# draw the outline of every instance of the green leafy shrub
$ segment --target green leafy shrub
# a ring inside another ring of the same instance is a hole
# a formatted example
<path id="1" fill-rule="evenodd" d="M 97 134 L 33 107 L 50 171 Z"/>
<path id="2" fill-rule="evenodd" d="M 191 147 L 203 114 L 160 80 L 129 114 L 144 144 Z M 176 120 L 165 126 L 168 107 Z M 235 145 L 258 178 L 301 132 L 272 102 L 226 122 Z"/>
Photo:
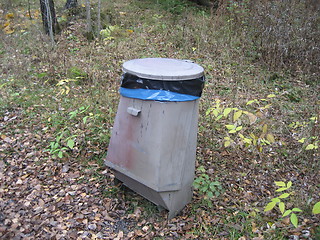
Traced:
<path id="1" fill-rule="evenodd" d="M 272 144 L 276 142 L 274 135 L 270 131 L 270 126 L 267 124 L 261 111 L 271 108 L 270 100 L 276 96 L 271 94 L 265 99 L 255 99 L 251 100 L 246 103 L 246 107 L 250 106 L 257 105 L 254 111 L 232 107 L 224 107 L 219 99 L 216 100 L 214 106 L 210 108 L 206 111 L 206 116 L 212 115 L 214 121 L 219 122 L 223 124 L 225 129 L 223 131 L 225 136 L 223 145 L 226 147 L 230 147 L 230 146 L 242 148 L 249 148 L 253 151 L 258 151 L 260 154 L 263 150 L 264 146 Z"/>
<path id="2" fill-rule="evenodd" d="M 302 212 L 302 210 L 298 208 L 294 208 L 286 210 L 285 202 L 283 200 L 288 198 L 291 194 L 291 193 L 287 192 L 283 193 L 277 197 L 272 199 L 271 200 L 266 206 L 264 210 L 265 212 L 270 211 L 271 211 L 277 204 L 282 215 L 282 217 L 285 217 L 290 215 L 290 220 L 292 224 L 296 227 L 298 226 L 298 218 L 296 214 L 298 212 Z M 275 183 L 279 188 L 275 191 L 278 192 L 282 192 L 286 191 L 290 189 L 292 185 L 292 182 L 290 181 L 287 183 L 280 181 L 276 181 Z"/>
<path id="3" fill-rule="evenodd" d="M 101 38 L 105 40 L 105 41 L 119 39 L 129 36 L 133 31 L 129 29 L 122 29 L 120 26 L 116 25 L 111 25 L 109 26 L 108 26 L 104 29 L 101 30 L 100 33 Z"/>
<path id="4" fill-rule="evenodd" d="M 298 122 L 292 122 L 289 126 L 294 134 L 300 136 L 298 140 L 297 139 L 298 142 L 303 144 L 303 148 L 306 150 L 315 150 L 319 148 L 319 140 L 320 142 L 319 136 L 315 136 L 318 131 L 319 131 L 318 126 L 318 118 L 319 117 L 315 116 L 310 118 L 308 119 L 310 120 L 301 122 L 297 121 Z M 307 133 L 310 132 L 312 133 Z M 310 136 L 305 136 L 308 135 Z"/>
<path id="5" fill-rule="evenodd" d="M 51 124 L 57 129 L 55 133 L 56 137 L 55 137 L 54 141 L 51 141 L 47 149 L 45 150 L 55 157 L 61 158 L 69 151 L 79 151 L 78 147 L 84 142 L 87 135 L 91 130 L 95 130 L 90 124 L 90 119 L 94 121 L 94 120 L 99 118 L 101 116 L 99 114 L 87 113 L 90 106 L 82 106 L 77 109 L 73 110 L 68 113 L 69 117 L 65 117 L 56 121 L 57 120 L 49 118 Z M 76 129 L 70 127 L 69 125 L 75 125 Z M 102 136 L 96 136 L 97 138 Z"/>
<path id="6" fill-rule="evenodd" d="M 51 154 L 56 157 L 62 158 L 65 153 L 67 150 L 71 150 L 73 149 L 75 145 L 75 141 L 74 140 L 77 136 L 78 135 L 73 135 L 66 137 L 64 136 L 69 132 L 65 130 L 61 132 L 60 131 L 58 135 L 55 139 L 55 141 L 51 141 L 48 149 L 45 149 Z"/>
<path id="7" fill-rule="evenodd" d="M 221 183 L 218 181 L 212 181 L 209 176 L 206 172 L 205 168 L 202 166 L 197 169 L 202 173 L 202 174 L 194 180 L 194 181 L 193 185 L 195 189 L 199 190 L 199 192 L 203 194 L 209 199 L 213 198 L 214 196 L 218 197 L 221 193 L 223 189 Z"/>
<path id="8" fill-rule="evenodd" d="M 278 187 L 278 189 L 276 189 L 276 192 L 283 192 L 278 197 L 272 198 L 270 202 L 265 206 L 264 211 L 267 212 L 273 210 L 278 204 L 278 207 L 282 217 L 286 217 L 290 215 L 290 220 L 293 226 L 297 228 L 298 226 L 298 218 L 297 213 L 301 212 L 303 211 L 299 208 L 294 207 L 290 209 L 286 209 L 286 204 L 284 200 L 288 200 L 288 197 L 292 195 L 292 192 L 288 192 L 288 190 L 292 187 L 292 183 L 293 182 L 289 181 L 286 183 L 282 181 L 276 181 L 275 183 Z M 315 214 L 319 214 L 320 212 L 320 202 L 318 202 L 313 206 L 312 213 Z"/>

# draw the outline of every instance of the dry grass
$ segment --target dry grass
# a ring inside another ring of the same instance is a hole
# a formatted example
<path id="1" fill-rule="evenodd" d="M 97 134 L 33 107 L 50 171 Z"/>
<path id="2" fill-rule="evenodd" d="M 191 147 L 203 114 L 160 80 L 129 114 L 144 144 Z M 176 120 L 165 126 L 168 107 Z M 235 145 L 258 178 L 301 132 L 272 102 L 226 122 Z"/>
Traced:
<path id="1" fill-rule="evenodd" d="M 228 20 L 234 24 L 232 29 L 242 43 L 244 54 L 257 60 L 265 63 L 272 69 L 285 69 L 289 70 L 296 75 L 303 74 L 307 75 L 307 81 L 311 84 L 315 81 L 319 84 L 319 76 L 320 48 L 319 43 L 320 33 L 319 29 L 320 23 L 320 17 L 319 12 L 320 4 L 314 1 L 298 1 L 300 0 L 291 1 L 289 5 L 287 1 L 261 1 L 245 1 L 241 2 L 233 1 L 226 1 L 221 8 L 225 11 L 222 11 L 223 16 L 228 16 Z"/>

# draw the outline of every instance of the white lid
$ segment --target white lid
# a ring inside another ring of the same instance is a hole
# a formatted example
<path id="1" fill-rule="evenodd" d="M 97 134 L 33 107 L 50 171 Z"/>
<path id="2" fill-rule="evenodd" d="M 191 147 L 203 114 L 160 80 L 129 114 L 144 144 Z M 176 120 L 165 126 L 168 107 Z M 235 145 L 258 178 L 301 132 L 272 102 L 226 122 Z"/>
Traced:
<path id="1" fill-rule="evenodd" d="M 123 71 L 126 73 L 132 74 L 142 78 L 150 79 L 155 80 L 189 80 L 198 78 L 203 76 L 204 69 L 200 66 L 187 60 L 181 60 L 165 58 L 145 58 L 141 59 L 136 59 L 128 61 L 123 64 Z"/>

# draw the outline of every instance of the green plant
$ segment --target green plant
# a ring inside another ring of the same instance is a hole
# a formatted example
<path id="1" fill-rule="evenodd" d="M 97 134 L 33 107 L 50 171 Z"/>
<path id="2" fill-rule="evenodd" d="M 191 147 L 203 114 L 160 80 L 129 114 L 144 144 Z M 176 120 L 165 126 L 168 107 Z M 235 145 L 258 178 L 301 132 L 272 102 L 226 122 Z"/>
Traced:
<path id="1" fill-rule="evenodd" d="M 292 224 L 296 227 L 298 226 L 298 218 L 296 213 L 298 212 L 302 212 L 303 211 L 299 208 L 294 208 L 286 210 L 285 202 L 281 201 L 288 198 L 292 193 L 284 192 L 286 193 L 283 193 L 277 197 L 272 199 L 271 200 L 266 206 L 264 210 L 265 212 L 270 211 L 271 211 L 277 204 L 282 215 L 282 217 L 286 217 L 290 215 L 290 220 Z M 276 181 L 275 183 L 279 188 L 275 191 L 278 192 L 282 192 L 286 191 L 290 189 L 292 185 L 292 182 L 290 181 L 286 183 L 282 181 Z"/>
<path id="2" fill-rule="evenodd" d="M 100 33 L 101 38 L 106 42 L 118 39 L 122 39 L 129 36 L 133 33 L 133 30 L 131 29 L 122 29 L 120 26 L 116 25 L 112 25 L 108 26 L 104 29 L 101 30 Z"/>
<path id="3" fill-rule="evenodd" d="M 275 191 L 278 192 L 283 192 L 282 194 L 275 198 L 271 199 L 271 201 L 265 206 L 264 210 L 265 212 L 273 210 L 277 204 L 282 216 L 282 217 L 286 217 L 290 215 L 290 220 L 293 225 L 297 228 L 298 224 L 298 218 L 297 213 L 303 211 L 299 208 L 286 209 L 286 206 L 284 201 L 283 200 L 288 198 L 293 193 L 284 192 L 288 190 L 292 187 L 292 183 L 293 182 L 289 181 L 286 183 L 282 181 L 275 181 L 275 183 L 279 188 Z M 320 201 L 316 203 L 315 204 L 312 209 L 312 214 L 320 214 Z"/>
<path id="4" fill-rule="evenodd" d="M 111 40 L 115 39 L 115 37 L 116 33 L 121 31 L 120 27 L 116 25 L 113 26 L 109 25 L 111 26 L 107 26 L 104 30 L 103 28 L 100 32 L 100 36 L 105 40 Z"/>
<path id="5" fill-rule="evenodd" d="M 318 117 L 314 116 L 316 117 L 313 117 L 309 118 L 309 121 L 305 121 L 301 122 L 297 121 L 296 122 L 292 122 L 289 126 L 294 134 L 302 134 L 303 137 L 296 141 L 305 145 L 302 147 L 306 150 L 315 150 L 319 148 L 319 137 L 314 135 L 316 131 L 316 125 L 318 122 Z M 308 137 L 305 137 L 307 131 L 311 131 L 311 135 L 310 133 Z"/>
<path id="6" fill-rule="evenodd" d="M 318 202 L 313 206 L 312 213 L 315 214 L 320 214 L 320 201 Z"/>
<path id="7" fill-rule="evenodd" d="M 79 80 L 80 79 L 84 79 L 88 78 L 88 74 L 85 71 L 78 67 L 74 66 L 70 68 L 67 71 L 67 76 L 71 79 L 75 79 Z M 81 49 L 77 48 L 74 48 L 69 50 L 72 52 L 78 51 Z"/>
<path id="8" fill-rule="evenodd" d="M 257 110 L 251 111 L 234 107 L 226 107 L 222 106 L 221 102 L 218 98 L 215 102 L 215 105 L 206 111 L 206 116 L 212 115 L 214 121 L 218 122 L 222 122 L 225 128 L 224 135 L 226 135 L 224 138 L 224 147 L 234 146 L 242 148 L 242 147 L 249 148 L 249 147 L 253 150 L 257 149 L 259 153 L 263 151 L 263 146 L 270 145 L 275 143 L 275 138 L 271 132 L 270 134 L 269 125 L 263 121 L 257 121 L 265 116 L 261 113 L 271 107 L 270 100 L 276 96 L 274 94 L 270 94 L 264 99 L 254 99 L 247 102 L 245 106 L 257 105 L 253 108 Z"/>
<path id="9" fill-rule="evenodd" d="M 67 151 L 73 150 L 77 151 L 79 149 L 74 146 L 80 146 L 80 143 L 93 142 L 97 143 L 99 140 L 103 141 L 107 141 L 110 137 L 105 133 L 105 129 L 101 125 L 102 118 L 101 118 L 99 113 L 95 113 L 95 114 L 91 112 L 87 113 L 90 106 L 82 106 L 69 112 L 67 118 L 64 114 L 61 116 L 54 115 L 48 118 L 48 123 L 56 129 L 58 129 L 54 134 L 56 137 L 54 141 L 51 141 L 47 150 L 51 154 L 56 157 L 62 158 Z M 90 119 L 94 120 L 89 122 L 89 118 Z M 69 126 L 75 126 L 75 128 Z M 45 128 L 46 131 L 49 128 Z"/>
<path id="10" fill-rule="evenodd" d="M 87 107 L 82 106 L 77 109 L 73 111 L 69 112 L 69 118 L 70 120 L 77 117 L 81 114 L 87 112 L 87 110 L 88 110 L 90 106 L 85 106 Z M 86 124 L 88 120 L 88 119 L 92 118 L 93 119 L 98 119 L 100 116 L 100 114 L 93 114 L 91 111 L 89 114 L 83 117 L 82 116 L 82 120 L 83 124 Z"/>
<path id="11" fill-rule="evenodd" d="M 318 149 L 319 145 L 319 138 L 316 136 L 312 136 L 308 138 L 309 142 L 306 146 L 305 149 L 306 150 L 313 150 Z M 302 139 L 298 140 L 298 142 L 303 143 L 305 142 L 307 138 L 300 138 Z"/>
<path id="12" fill-rule="evenodd" d="M 68 131 L 63 131 L 59 133 L 60 134 L 56 137 L 55 141 L 50 142 L 49 147 L 50 148 L 46 149 L 51 154 L 60 158 L 62 158 L 65 152 L 70 149 L 71 150 L 73 149 L 75 145 L 75 141 L 74 140 L 77 136 L 78 135 L 74 135 L 64 138 L 64 137 L 67 132 Z"/>
<path id="13" fill-rule="evenodd" d="M 72 119 L 78 116 L 78 115 L 83 113 L 87 111 L 90 106 L 88 106 L 86 107 L 82 106 L 77 109 L 73 111 L 69 112 L 69 119 Z M 84 124 L 86 120 L 85 121 L 83 117 L 83 120 Z"/>
<path id="14" fill-rule="evenodd" d="M 217 181 L 212 181 L 209 176 L 209 175 L 206 174 L 206 171 L 204 167 L 202 166 L 196 169 L 202 173 L 200 176 L 195 179 L 193 184 L 194 188 L 198 190 L 203 194 L 205 194 L 208 199 L 213 198 L 214 196 L 218 197 L 221 193 L 223 188 L 220 182 L 216 180 Z"/>

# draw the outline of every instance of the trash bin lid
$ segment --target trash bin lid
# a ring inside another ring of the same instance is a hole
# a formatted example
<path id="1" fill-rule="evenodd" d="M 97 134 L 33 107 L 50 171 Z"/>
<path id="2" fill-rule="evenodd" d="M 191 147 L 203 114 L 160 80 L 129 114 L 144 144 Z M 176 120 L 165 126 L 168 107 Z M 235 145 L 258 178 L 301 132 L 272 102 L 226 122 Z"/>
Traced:
<path id="1" fill-rule="evenodd" d="M 192 62 L 187 60 L 183 60 L 164 58 L 145 58 L 141 59 L 135 59 L 128 61 L 123 64 L 123 70 L 125 73 L 129 73 L 137 76 L 143 78 L 155 80 L 173 81 L 176 80 L 188 80 L 197 78 L 202 77 L 204 73 L 204 69 L 200 66 Z"/>

